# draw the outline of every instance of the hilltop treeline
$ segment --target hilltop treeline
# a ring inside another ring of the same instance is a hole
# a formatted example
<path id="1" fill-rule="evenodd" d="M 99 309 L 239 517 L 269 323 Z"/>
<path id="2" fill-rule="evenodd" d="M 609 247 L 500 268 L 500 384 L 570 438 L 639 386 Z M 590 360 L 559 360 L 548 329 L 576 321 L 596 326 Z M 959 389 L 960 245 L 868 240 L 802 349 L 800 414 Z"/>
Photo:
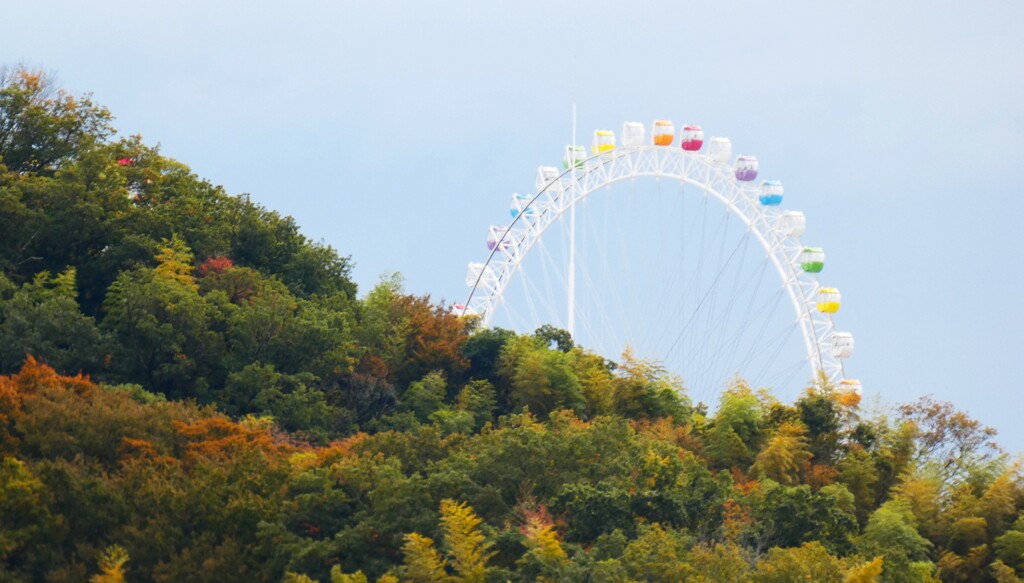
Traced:
<path id="1" fill-rule="evenodd" d="M 758 581 L 1018 581 L 1024 570 L 1024 479 L 992 442 L 993 432 L 948 404 L 925 398 L 889 412 L 862 412 L 858 397 L 819 382 L 791 405 L 736 380 L 713 412 L 689 401 L 679 381 L 654 364 L 626 354 L 615 364 L 581 348 L 564 332 L 547 326 L 527 336 L 478 326 L 424 297 L 407 294 L 397 277 L 386 278 L 360 300 L 349 276 L 350 259 L 302 236 L 293 221 L 210 184 L 135 137 L 118 138 L 105 108 L 52 87 L 45 74 L 11 69 L 0 80 L 0 581 Z"/>

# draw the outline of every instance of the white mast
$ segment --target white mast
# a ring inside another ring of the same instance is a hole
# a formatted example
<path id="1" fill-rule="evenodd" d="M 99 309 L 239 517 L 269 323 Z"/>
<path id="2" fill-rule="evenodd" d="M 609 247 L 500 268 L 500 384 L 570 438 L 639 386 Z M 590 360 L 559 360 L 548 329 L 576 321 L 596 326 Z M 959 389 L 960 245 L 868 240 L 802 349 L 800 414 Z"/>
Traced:
<path id="1" fill-rule="evenodd" d="M 571 150 L 567 154 L 571 168 L 571 189 L 569 190 L 570 218 L 568 282 L 568 306 L 567 329 L 570 335 L 574 337 L 575 307 L 575 230 L 576 226 L 575 211 L 577 181 L 576 176 L 576 140 L 577 134 L 576 121 L 576 103 L 573 99 L 572 110 L 572 142 Z"/>

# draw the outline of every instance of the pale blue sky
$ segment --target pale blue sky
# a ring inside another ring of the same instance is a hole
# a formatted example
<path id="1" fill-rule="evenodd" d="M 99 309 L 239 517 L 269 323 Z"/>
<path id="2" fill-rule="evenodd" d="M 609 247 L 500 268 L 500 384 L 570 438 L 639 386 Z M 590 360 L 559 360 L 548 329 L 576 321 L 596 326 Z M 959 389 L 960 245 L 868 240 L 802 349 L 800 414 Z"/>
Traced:
<path id="1" fill-rule="evenodd" d="M 1000 441 L 1014 452 L 1024 450 L 1019 361 L 1024 327 L 1020 180 L 1024 164 L 1024 4 L 1016 1 L 722 2 L 515 1 L 361 2 L 173 2 L 19 2 L 5 6 L 0 62 L 50 68 L 72 93 L 91 92 L 114 112 L 122 134 L 139 133 L 213 182 L 296 218 L 306 233 L 354 256 L 356 279 L 364 291 L 385 271 L 401 271 L 410 291 L 461 301 L 465 263 L 479 258 L 486 225 L 502 221 L 510 192 L 530 188 L 537 164 L 555 164 L 570 132 L 570 100 L 578 101 L 581 136 L 600 125 L 618 129 L 624 119 L 697 121 L 712 135 L 730 135 L 736 149 L 756 154 L 787 187 L 787 206 L 806 212 L 818 243 L 829 252 L 829 281 L 844 293 L 843 325 L 856 334 L 858 347 L 850 366 L 871 394 L 896 403 L 927 392 L 952 401 L 1000 431 Z"/>

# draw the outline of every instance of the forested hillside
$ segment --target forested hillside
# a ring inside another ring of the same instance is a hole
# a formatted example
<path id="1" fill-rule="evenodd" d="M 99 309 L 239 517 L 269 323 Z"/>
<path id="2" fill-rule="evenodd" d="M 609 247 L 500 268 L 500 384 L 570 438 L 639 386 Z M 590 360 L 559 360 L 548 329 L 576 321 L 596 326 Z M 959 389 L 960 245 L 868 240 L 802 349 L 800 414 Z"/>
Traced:
<path id="1" fill-rule="evenodd" d="M 293 221 L 203 180 L 138 137 L 118 138 L 109 112 L 86 97 L 72 97 L 33 71 L 9 70 L 0 81 L 0 581 L 411 581 L 415 582 L 574 581 L 864 582 L 1019 581 L 1024 574 L 1024 484 L 1019 465 L 994 445 L 993 432 L 954 407 L 927 397 L 887 411 L 864 411 L 857 396 L 817 382 L 795 403 L 783 403 L 739 379 L 710 406 L 689 401 L 683 383 L 655 364 L 625 354 L 614 363 L 575 345 L 566 332 L 548 326 L 528 335 L 480 327 L 429 298 L 407 294 L 395 275 L 358 298 L 348 258 L 303 236 Z"/>

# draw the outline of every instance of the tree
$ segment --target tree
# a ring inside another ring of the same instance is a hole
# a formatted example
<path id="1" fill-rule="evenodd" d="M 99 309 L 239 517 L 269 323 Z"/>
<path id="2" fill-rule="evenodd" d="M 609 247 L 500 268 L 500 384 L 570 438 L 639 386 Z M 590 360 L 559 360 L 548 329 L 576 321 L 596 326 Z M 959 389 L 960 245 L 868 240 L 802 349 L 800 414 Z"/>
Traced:
<path id="1" fill-rule="evenodd" d="M 668 417 L 672 418 L 678 423 L 683 423 L 690 418 L 690 403 L 683 393 L 682 381 L 668 373 L 667 369 L 655 361 L 636 359 L 628 346 L 622 356 L 616 375 L 613 379 L 613 401 L 614 411 L 621 416 L 636 419 L 654 419 Z"/>
<path id="2" fill-rule="evenodd" d="M 737 467 L 748 467 L 754 460 L 754 454 L 759 448 L 762 430 L 761 423 L 762 409 L 760 401 L 747 385 L 738 381 L 734 386 L 722 393 L 718 410 L 711 421 L 706 440 L 706 451 L 715 465 L 720 468 Z"/>
<path id="3" fill-rule="evenodd" d="M 993 545 L 996 557 L 1019 574 L 1024 574 L 1024 514 L 1022 517 L 1017 519 L 1012 529 L 1008 531 L 996 538 Z"/>
<path id="4" fill-rule="evenodd" d="M 118 545 L 112 545 L 106 548 L 99 560 L 99 565 L 101 573 L 90 578 L 90 583 L 124 583 L 126 570 L 125 565 L 129 560 L 129 553 L 122 547 Z"/>
<path id="5" fill-rule="evenodd" d="M 764 448 L 758 453 L 753 469 L 755 473 L 785 485 L 795 485 L 799 483 L 801 474 L 812 455 L 808 449 L 806 431 L 802 425 L 786 422 L 777 431 L 768 441 Z"/>
<path id="6" fill-rule="evenodd" d="M 631 578 L 664 583 L 680 581 L 681 561 L 685 552 L 681 542 L 671 530 L 667 530 L 656 523 L 639 527 L 637 537 L 626 547 L 622 560 Z"/>
<path id="7" fill-rule="evenodd" d="M 468 337 L 462 348 L 462 353 L 469 363 L 469 377 L 476 379 L 488 380 L 496 385 L 500 379 L 498 371 L 500 358 L 506 342 L 515 337 L 515 332 L 498 328 L 488 328 L 479 330 Z M 502 412 L 509 412 L 506 407 Z"/>
<path id="8" fill-rule="evenodd" d="M 841 406 L 837 399 L 841 396 L 819 388 L 811 388 L 797 401 L 796 406 L 800 415 L 800 420 L 807 430 L 810 443 L 810 451 L 817 463 L 826 464 L 833 463 L 838 453 Z"/>
<path id="9" fill-rule="evenodd" d="M 444 407 L 447 390 L 447 382 L 445 376 L 439 371 L 435 371 L 428 374 L 420 380 L 411 384 L 407 390 L 400 397 L 400 410 L 412 412 L 422 422 L 428 422 L 432 414 Z"/>
<path id="10" fill-rule="evenodd" d="M 856 503 L 858 521 L 862 523 L 866 521 L 871 510 L 875 506 L 876 496 L 875 485 L 879 479 L 876 466 L 870 455 L 860 447 L 854 446 L 839 463 L 839 479 L 854 496 Z"/>
<path id="11" fill-rule="evenodd" d="M 539 328 L 534 332 L 534 337 L 542 341 L 547 348 L 554 348 L 562 352 L 568 352 L 574 348 L 575 344 L 569 332 L 563 329 L 557 328 L 549 324 L 545 324 Z"/>
<path id="12" fill-rule="evenodd" d="M 603 534 L 612 532 L 619 528 L 619 532 L 632 530 L 633 518 L 631 511 L 632 501 L 628 491 L 607 481 L 603 481 L 594 485 L 579 482 L 566 484 L 555 499 L 553 505 L 554 510 L 565 515 L 567 524 L 566 538 L 571 541 L 585 543 L 593 541 Z"/>
<path id="13" fill-rule="evenodd" d="M 61 520 L 59 516 L 54 516 L 50 510 L 50 496 L 46 487 L 38 477 L 31 472 L 24 462 L 12 457 L 4 457 L 0 462 L 0 562 L 13 570 L 25 565 L 33 548 L 37 545 L 45 546 L 58 537 L 60 532 Z M 4 572 L 0 566 L 0 576 Z"/>
<path id="14" fill-rule="evenodd" d="M 466 384 L 459 393 L 456 400 L 458 410 L 470 413 L 473 417 L 473 428 L 478 429 L 493 419 L 493 415 L 497 405 L 495 388 L 488 380 L 474 380 Z"/>
<path id="15" fill-rule="evenodd" d="M 216 382 L 224 346 L 223 338 L 216 324 L 221 315 L 215 306 L 205 301 L 190 284 L 152 269 L 143 268 L 122 273 L 110 288 L 105 305 L 108 313 L 101 325 L 119 344 L 114 356 L 122 379 L 142 384 L 150 389 L 175 397 L 209 398 L 210 378 Z"/>
<path id="16" fill-rule="evenodd" d="M 971 418 L 948 402 L 938 401 L 930 396 L 924 396 L 916 402 L 900 406 L 900 413 L 908 420 L 914 423 L 917 430 L 915 440 L 918 462 L 924 464 L 934 464 L 945 483 L 953 484 L 967 479 L 972 473 L 983 469 L 997 459 L 1001 451 L 993 441 L 996 431 Z"/>
<path id="17" fill-rule="evenodd" d="M 71 267 L 54 277 L 45 272 L 36 275 L 34 279 L 17 290 L 0 274 L 0 372 L 10 373 L 19 370 L 27 355 L 32 355 L 65 373 L 75 373 L 83 371 L 94 375 L 103 371 L 103 357 L 108 341 L 100 332 L 93 319 L 81 313 L 77 300 L 76 269 Z M 9 295 L 1 291 L 8 285 Z"/>
<path id="18" fill-rule="evenodd" d="M 830 485 L 815 492 L 807 485 L 788 487 L 765 480 L 750 496 L 750 507 L 755 520 L 752 528 L 750 545 L 758 552 L 774 546 L 793 547 L 810 542 L 819 542 L 831 553 L 845 554 L 850 551 L 850 539 L 857 531 L 857 524 L 853 512 L 852 496 L 840 485 Z"/>
<path id="19" fill-rule="evenodd" d="M 753 583 L 789 583 L 797 581 L 812 581 L 816 583 L 844 583 L 844 569 L 841 561 L 826 550 L 819 542 L 807 542 L 803 546 L 784 549 L 776 547 L 769 550 L 767 557 L 757 563 L 753 576 Z"/>
<path id="20" fill-rule="evenodd" d="M 720 581 L 745 582 L 750 580 L 750 562 L 744 555 L 744 550 L 736 545 L 727 543 L 710 546 L 698 545 L 691 549 L 686 558 L 684 574 L 684 580 L 702 583 L 716 583 Z"/>
<path id="21" fill-rule="evenodd" d="M 584 404 L 580 384 L 573 370 L 572 354 L 555 351 L 539 346 L 533 337 L 518 337 L 505 344 L 500 361 L 500 373 L 510 381 L 512 388 L 510 399 L 512 403 L 521 408 L 527 408 L 533 413 L 543 417 L 558 409 L 582 410 Z"/>
<path id="22" fill-rule="evenodd" d="M 910 509 L 920 527 L 921 533 L 934 542 L 938 541 L 942 527 L 941 519 L 942 483 L 935 477 L 922 473 L 906 474 L 901 481 L 893 488 L 891 497 L 905 502 Z"/>
<path id="23" fill-rule="evenodd" d="M 416 533 L 411 533 L 405 536 L 406 541 L 402 549 L 405 558 L 401 569 L 404 579 L 417 583 L 446 583 L 449 579 L 445 571 L 446 563 L 441 557 L 434 546 L 434 541 L 428 537 L 424 537 Z"/>
<path id="24" fill-rule="evenodd" d="M 53 172 L 77 156 L 81 149 L 93 142 L 102 140 L 115 132 L 110 124 L 111 114 L 104 108 L 94 105 L 88 95 L 76 99 L 62 89 L 54 89 L 54 80 L 44 72 L 20 68 L 0 70 L 0 161 L 14 172 Z"/>
<path id="25" fill-rule="evenodd" d="M 516 563 L 525 575 L 538 581 L 547 582 L 557 581 L 565 568 L 569 563 L 568 556 L 562 545 L 557 533 L 554 529 L 551 518 L 543 507 L 538 510 L 526 510 L 525 515 L 525 524 L 520 528 L 527 551 Z"/>
<path id="26" fill-rule="evenodd" d="M 843 583 L 879 583 L 882 575 L 884 557 L 880 555 L 868 562 L 852 566 L 843 578 Z"/>
<path id="27" fill-rule="evenodd" d="M 242 415 L 254 413 L 271 416 L 283 428 L 290 431 L 308 431 L 312 433 L 329 434 L 343 428 L 335 425 L 338 414 L 337 409 L 327 403 L 325 395 L 313 385 L 317 378 L 308 372 L 291 375 L 278 373 L 272 365 L 264 365 L 256 362 L 238 372 L 230 374 L 223 390 L 220 395 L 224 408 L 235 415 Z"/>
<path id="28" fill-rule="evenodd" d="M 932 567 L 928 559 L 932 545 L 918 533 L 913 515 L 907 504 L 896 500 L 890 500 L 877 509 L 871 516 L 857 544 L 858 549 L 863 556 L 877 556 L 882 554 L 885 558 L 883 576 L 883 581 L 912 581 L 919 580 L 920 574 L 930 572 Z"/>
<path id="29" fill-rule="evenodd" d="M 1020 583 L 1022 580 L 1018 578 L 1013 570 L 1000 560 L 995 560 L 990 567 L 995 583 Z"/>
<path id="30" fill-rule="evenodd" d="M 457 580 L 461 583 L 484 583 L 487 569 L 486 564 L 493 554 L 490 550 L 493 546 L 480 531 L 481 520 L 468 505 L 450 500 L 442 500 L 440 510 L 441 529 L 444 535 L 444 545 L 450 560 L 450 564 L 457 575 Z"/>

